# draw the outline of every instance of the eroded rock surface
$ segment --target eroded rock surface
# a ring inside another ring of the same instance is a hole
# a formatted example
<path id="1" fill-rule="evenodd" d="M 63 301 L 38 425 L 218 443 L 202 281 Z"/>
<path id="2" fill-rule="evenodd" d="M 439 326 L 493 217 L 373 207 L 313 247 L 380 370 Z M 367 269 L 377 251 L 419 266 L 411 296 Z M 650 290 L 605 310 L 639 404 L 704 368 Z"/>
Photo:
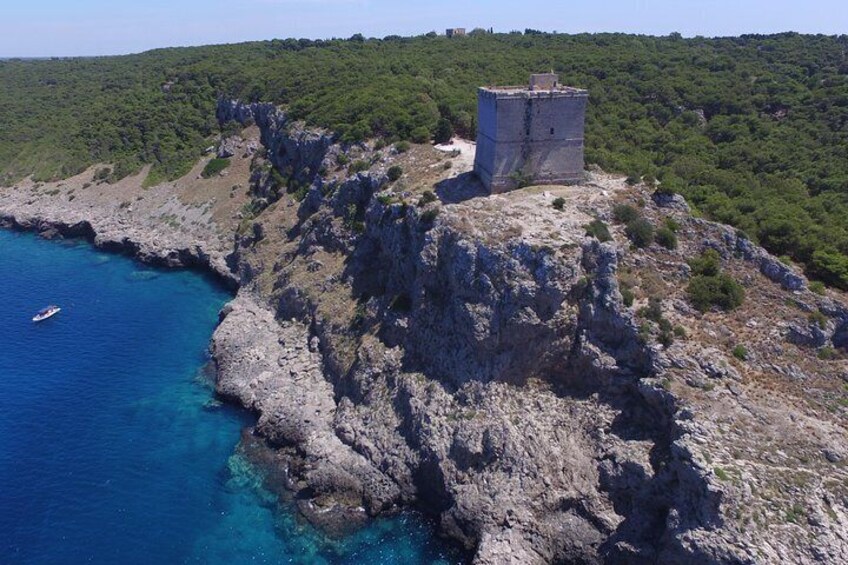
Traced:
<path id="1" fill-rule="evenodd" d="M 647 188 L 595 171 L 584 186 L 535 188 L 485 198 L 461 160 L 423 146 L 404 153 L 366 143 L 343 147 L 330 133 L 305 130 L 272 105 L 220 101 L 218 115 L 221 125 L 236 122 L 247 128 L 218 146 L 233 162 L 225 179 L 181 181 L 143 191 L 122 187 L 120 206 L 108 190 L 28 185 L 25 190 L 0 190 L 0 213 L 5 223 L 60 235 L 83 235 L 106 247 L 118 244 L 144 258 L 173 265 L 204 264 L 241 284 L 212 340 L 220 394 L 258 413 L 258 423 L 245 439 L 276 470 L 287 493 L 308 519 L 331 530 L 343 530 L 374 516 L 413 504 L 438 518 L 441 532 L 473 551 L 476 563 L 834 563 L 848 561 L 846 398 L 848 311 L 842 294 L 813 295 L 802 275 L 725 226 L 689 217 L 688 206 L 680 196 L 653 199 Z M 736 311 L 699 313 L 690 306 L 685 289 L 692 272 L 685 261 L 710 247 L 719 251 L 723 270 L 745 285 L 746 303 Z M 629 202 L 656 226 L 672 217 L 678 225 L 679 248 L 632 249 L 610 211 L 616 202 Z M 608 222 L 613 240 L 603 243 L 586 235 L 585 225 L 597 218 Z M 191 199 L 217 186 L 213 205 Z M 392 183 L 385 174 L 391 165 L 403 166 L 403 175 Z M 561 210 L 551 206 L 557 196 L 566 200 Z"/>

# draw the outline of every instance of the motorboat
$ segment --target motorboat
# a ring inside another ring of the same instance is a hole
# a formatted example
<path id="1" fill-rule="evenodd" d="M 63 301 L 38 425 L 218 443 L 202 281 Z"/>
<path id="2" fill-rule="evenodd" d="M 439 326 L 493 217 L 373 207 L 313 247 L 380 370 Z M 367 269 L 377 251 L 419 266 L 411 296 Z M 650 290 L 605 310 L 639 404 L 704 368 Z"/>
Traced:
<path id="1" fill-rule="evenodd" d="M 39 311 L 32 319 L 33 322 L 40 322 L 49 318 L 60 312 L 61 308 L 55 305 L 51 305 Z"/>

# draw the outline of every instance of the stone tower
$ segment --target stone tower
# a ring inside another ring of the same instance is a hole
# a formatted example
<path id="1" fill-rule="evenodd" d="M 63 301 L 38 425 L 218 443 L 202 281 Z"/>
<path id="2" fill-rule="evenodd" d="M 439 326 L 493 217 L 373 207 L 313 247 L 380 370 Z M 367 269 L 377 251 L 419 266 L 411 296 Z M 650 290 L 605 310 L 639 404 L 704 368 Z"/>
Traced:
<path id="1" fill-rule="evenodd" d="M 531 75 L 529 87 L 486 87 L 478 89 L 478 118 L 477 145 L 474 169 L 485 186 L 493 193 L 505 192 L 527 184 L 564 184 L 580 182 L 583 178 L 584 122 L 588 91 L 560 85 L 556 74 Z"/>

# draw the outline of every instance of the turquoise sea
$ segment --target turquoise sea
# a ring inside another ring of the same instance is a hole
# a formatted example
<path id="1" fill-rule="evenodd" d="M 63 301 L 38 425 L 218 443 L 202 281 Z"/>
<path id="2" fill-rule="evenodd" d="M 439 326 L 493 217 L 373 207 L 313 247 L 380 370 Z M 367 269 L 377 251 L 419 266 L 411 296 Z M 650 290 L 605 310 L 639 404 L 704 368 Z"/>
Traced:
<path id="1" fill-rule="evenodd" d="M 438 540 L 428 522 L 414 513 L 379 521 L 342 540 L 329 541 L 306 525 L 263 488 L 257 470 L 234 452 L 242 429 L 253 422 L 250 414 L 215 401 L 208 371 L 207 347 L 220 309 L 230 296 L 213 282 L 191 271 L 157 271 L 124 257 L 104 254 L 83 242 L 49 242 L 30 235 L 0 230 L 0 294 L 3 304 L 0 332 L 0 563 L 368 563 L 456 563 L 462 559 Z M 30 317 L 51 302 L 62 306 L 61 314 L 35 325 Z"/>

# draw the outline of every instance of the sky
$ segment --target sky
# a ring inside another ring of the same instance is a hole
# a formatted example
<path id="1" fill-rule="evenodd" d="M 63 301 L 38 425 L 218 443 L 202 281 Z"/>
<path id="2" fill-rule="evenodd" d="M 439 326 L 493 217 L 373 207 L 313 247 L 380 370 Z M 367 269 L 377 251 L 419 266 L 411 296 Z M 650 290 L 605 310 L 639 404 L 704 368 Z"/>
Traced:
<path id="1" fill-rule="evenodd" d="M 529 28 L 570 33 L 593 32 L 621 32 L 661 35 L 678 32 L 686 36 L 718 36 L 788 31 L 831 34 L 848 34 L 848 7 L 844 0 L 527 0 L 85 0 L 0 0 L 0 57 L 30 57 L 130 54 L 160 47 L 213 44 L 293 37 L 321 38 L 348 37 L 358 32 L 370 37 L 421 34 L 433 30 L 443 33 L 446 27 L 491 27 L 500 32 Z"/>

